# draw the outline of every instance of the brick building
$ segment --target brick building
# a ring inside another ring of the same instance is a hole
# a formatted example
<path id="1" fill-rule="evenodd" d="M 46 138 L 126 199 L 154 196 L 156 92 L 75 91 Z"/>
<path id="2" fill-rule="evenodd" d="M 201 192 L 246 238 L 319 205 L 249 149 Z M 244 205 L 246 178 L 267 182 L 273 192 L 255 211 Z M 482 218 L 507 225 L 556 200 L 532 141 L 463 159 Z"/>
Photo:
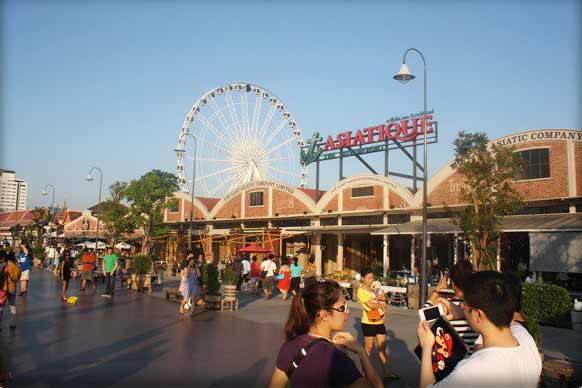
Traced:
<path id="1" fill-rule="evenodd" d="M 194 202 L 194 248 L 208 257 L 225 258 L 247 243 L 259 241 L 279 255 L 300 253 L 315 256 L 318 270 L 323 273 L 349 268 L 357 270 L 366 265 L 381 264 L 387 270 L 410 270 L 420 255 L 422 189 L 414 193 L 408 188 L 388 177 L 369 174 L 348 177 L 336 183 L 329 191 L 317 193 L 313 190 L 293 187 L 281 182 L 257 181 L 242 185 L 222 198 L 196 198 Z M 562 272 L 581 273 L 582 266 L 582 130 L 547 129 L 519 132 L 493 141 L 500 145 L 513 145 L 528 164 L 514 183 L 526 203 L 519 215 L 505 217 L 503 226 L 504 234 L 499 250 L 498 267 L 516 269 L 520 267 L 549 273 Z M 463 183 L 448 163 L 428 180 L 429 226 L 430 242 L 429 261 L 446 267 L 467 252 L 458 230 L 447 218 L 445 207 L 464 206 L 457 195 Z M 166 211 L 165 218 L 175 231 L 175 237 L 161 248 L 171 258 L 182 255 L 189 223 L 190 199 L 189 194 L 177 193 L 178 207 Z M 550 255 L 543 248 L 546 241 L 557 241 L 569 251 L 561 255 Z"/>

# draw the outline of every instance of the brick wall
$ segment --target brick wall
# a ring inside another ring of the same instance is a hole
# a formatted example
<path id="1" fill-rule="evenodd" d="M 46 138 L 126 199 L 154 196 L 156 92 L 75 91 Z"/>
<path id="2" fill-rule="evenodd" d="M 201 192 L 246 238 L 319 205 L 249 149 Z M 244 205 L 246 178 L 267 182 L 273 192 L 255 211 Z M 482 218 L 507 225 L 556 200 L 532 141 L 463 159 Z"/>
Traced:
<path id="1" fill-rule="evenodd" d="M 241 196 L 242 195 L 238 194 L 227 202 L 216 214 L 216 218 L 232 218 L 232 215 L 235 215 L 236 218 L 240 218 L 241 214 L 240 210 L 241 206 Z"/>
<path id="2" fill-rule="evenodd" d="M 350 187 L 345 188 L 343 192 L 343 210 L 346 211 L 360 210 L 379 209 L 383 209 L 383 199 L 382 197 L 383 191 L 382 187 L 378 185 L 374 185 L 374 195 L 369 197 L 360 197 L 352 198 L 352 188 Z"/>
<path id="3" fill-rule="evenodd" d="M 438 185 L 433 191 L 428 194 L 428 202 L 433 206 L 439 206 L 443 204 L 451 205 L 460 203 L 459 194 L 464 180 L 461 175 L 455 172 Z"/>
<path id="4" fill-rule="evenodd" d="M 521 181 L 514 183 L 515 187 L 522 195 L 525 200 L 531 200 L 552 198 L 561 197 L 568 197 L 567 155 L 566 142 L 553 142 L 534 142 L 521 144 L 515 150 L 534 148 L 542 148 L 546 147 L 550 149 L 550 177 L 546 179 Z"/>
<path id="5" fill-rule="evenodd" d="M 405 200 L 396 193 L 390 189 L 389 194 L 389 208 L 393 209 L 394 208 L 408 207 L 410 206 L 407 202 L 406 200 Z"/>
<path id="6" fill-rule="evenodd" d="M 245 217 L 268 217 L 268 208 L 269 200 L 268 189 L 264 188 L 265 189 L 253 189 L 245 192 Z M 258 206 L 250 207 L 250 192 L 263 192 L 263 206 Z"/>
<path id="7" fill-rule="evenodd" d="M 577 196 L 582 196 L 582 143 L 575 143 L 575 152 L 576 174 L 576 180 L 577 192 Z"/>
<path id="8" fill-rule="evenodd" d="M 306 210 L 306 212 L 310 213 L 309 208 L 303 203 L 292 195 L 288 193 L 281 191 L 277 190 L 273 190 L 273 217 L 276 214 L 282 215 L 303 214 Z"/>

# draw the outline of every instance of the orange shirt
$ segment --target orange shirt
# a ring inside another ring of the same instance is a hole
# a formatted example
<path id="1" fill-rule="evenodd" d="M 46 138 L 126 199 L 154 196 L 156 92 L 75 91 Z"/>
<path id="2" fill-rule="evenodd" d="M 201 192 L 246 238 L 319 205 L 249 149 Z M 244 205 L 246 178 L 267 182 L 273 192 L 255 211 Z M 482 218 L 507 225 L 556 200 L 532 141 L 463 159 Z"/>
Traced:
<path id="1" fill-rule="evenodd" d="M 88 252 L 83 255 L 81 260 L 83 264 L 83 270 L 86 271 L 92 271 L 95 263 L 95 257 L 92 253 Z"/>

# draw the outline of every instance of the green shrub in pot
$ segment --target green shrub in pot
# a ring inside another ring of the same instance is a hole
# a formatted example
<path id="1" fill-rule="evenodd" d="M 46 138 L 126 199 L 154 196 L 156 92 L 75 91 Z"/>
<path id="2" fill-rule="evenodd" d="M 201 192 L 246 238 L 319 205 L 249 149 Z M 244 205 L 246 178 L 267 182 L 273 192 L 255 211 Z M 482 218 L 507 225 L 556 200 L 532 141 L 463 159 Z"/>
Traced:
<path id="1" fill-rule="evenodd" d="M 222 279 L 224 285 L 237 285 L 239 278 L 237 274 L 233 271 L 230 269 L 226 269 L 224 272 Z"/>

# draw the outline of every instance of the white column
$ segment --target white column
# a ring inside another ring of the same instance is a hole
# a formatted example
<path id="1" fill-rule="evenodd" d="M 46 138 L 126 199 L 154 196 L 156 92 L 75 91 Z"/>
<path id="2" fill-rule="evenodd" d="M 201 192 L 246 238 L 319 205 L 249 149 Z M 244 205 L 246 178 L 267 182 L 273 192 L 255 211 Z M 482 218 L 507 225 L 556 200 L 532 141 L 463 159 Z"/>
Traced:
<path id="1" fill-rule="evenodd" d="M 459 252 L 458 245 L 458 238 L 459 234 L 455 232 L 454 237 L 454 264 L 456 264 L 458 259 Z"/>
<path id="2" fill-rule="evenodd" d="M 316 272 L 317 276 L 321 276 L 322 274 L 322 261 L 321 238 L 321 233 L 317 232 L 312 236 L 313 240 L 311 246 L 312 246 L 312 250 L 311 251 L 315 258 Z"/>
<path id="3" fill-rule="evenodd" d="M 272 217 L 273 215 L 273 190 L 270 186 L 268 189 L 268 217 Z"/>
<path id="4" fill-rule="evenodd" d="M 336 268 L 338 271 L 343 270 L 344 257 L 343 246 L 343 233 L 339 232 L 338 235 L 337 256 L 337 268 Z"/>
<path id="5" fill-rule="evenodd" d="M 383 274 L 385 278 L 387 274 L 387 273 L 390 269 L 389 245 L 389 236 L 385 234 L 384 236 L 383 234 Z"/>
<path id="6" fill-rule="evenodd" d="M 242 191 L 240 195 L 241 195 L 241 203 L 240 218 L 243 219 L 245 218 L 246 198 L 246 192 L 244 191 Z"/>
<path id="7" fill-rule="evenodd" d="M 415 243 L 416 237 L 413 233 L 411 241 L 411 250 L 410 263 L 410 267 L 411 273 L 414 272 L 415 256 Z"/>
<path id="8" fill-rule="evenodd" d="M 497 242 L 496 262 L 496 267 L 497 271 L 500 271 L 501 269 L 501 246 L 500 241 L 501 243 L 501 237 L 500 237 Z"/>

